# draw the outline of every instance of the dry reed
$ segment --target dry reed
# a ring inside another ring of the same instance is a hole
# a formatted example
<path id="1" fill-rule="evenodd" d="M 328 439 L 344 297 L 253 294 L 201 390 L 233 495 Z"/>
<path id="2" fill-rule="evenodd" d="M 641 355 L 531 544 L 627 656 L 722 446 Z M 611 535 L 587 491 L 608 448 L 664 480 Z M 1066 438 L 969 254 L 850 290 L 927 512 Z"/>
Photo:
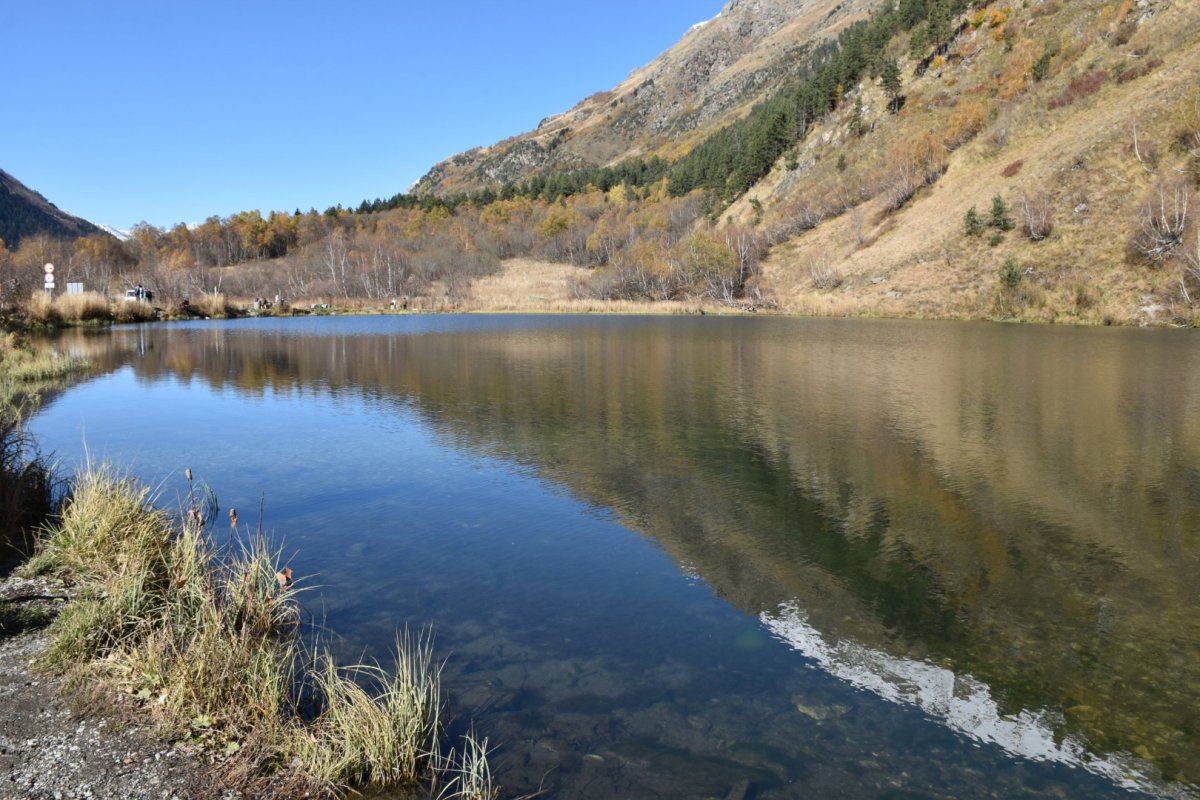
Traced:
<path id="1" fill-rule="evenodd" d="M 38 554 L 22 568 L 26 574 L 58 574 L 75 582 L 80 592 L 51 626 L 52 641 L 40 660 L 44 667 L 71 675 L 74 681 L 140 699 L 159 724 L 174 735 L 191 735 L 228 759 L 229 774 L 247 776 L 280 769 L 273 790 L 284 795 L 298 787 L 323 796 L 356 786 L 413 786 L 430 779 L 439 765 L 440 668 L 434 664 L 431 637 L 406 633 L 397 639 L 395 669 L 384 670 L 374 665 L 339 666 L 326 654 L 309 671 L 298 631 L 299 612 L 291 574 L 258 532 L 239 542 L 233 513 L 230 537 L 215 537 L 208 528 L 216 513 L 215 496 L 193 484 L 181 524 L 154 506 L 148 488 L 104 465 L 89 466 L 78 476 L 60 523 L 45 535 Z M 300 712 L 300 696 L 314 698 L 319 713 L 309 721 Z"/>

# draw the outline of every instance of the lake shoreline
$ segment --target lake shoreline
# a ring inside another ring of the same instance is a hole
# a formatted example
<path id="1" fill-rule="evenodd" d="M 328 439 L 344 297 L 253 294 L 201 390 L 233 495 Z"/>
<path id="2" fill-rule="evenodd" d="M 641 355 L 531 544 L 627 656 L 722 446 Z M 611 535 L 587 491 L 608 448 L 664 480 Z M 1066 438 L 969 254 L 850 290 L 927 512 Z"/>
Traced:
<path id="1" fill-rule="evenodd" d="M 335 663 L 322 639 L 306 636 L 292 574 L 262 534 L 238 533 L 234 511 L 228 535 L 209 530 L 209 494 L 202 486 L 178 521 L 157 507 L 148 487 L 106 465 L 90 466 L 74 477 L 69 499 L 41 534 L 35 551 L 0 588 L 0 642 L 13 657 L 5 662 L 0 692 L 19 699 L 6 705 L 4 730 L 28 730 L 36 708 L 74 706 L 94 722 L 78 726 L 91 737 L 111 719 L 142 730 L 157 763 L 183 752 L 213 766 L 201 792 L 186 791 L 198 780 L 182 780 L 185 796 L 332 797 L 354 788 L 420 790 L 441 785 L 444 798 L 475 796 L 466 778 L 468 768 L 487 776 L 486 747 L 465 736 L 462 755 L 445 751 L 440 715 L 444 702 L 429 634 L 397 632 L 394 667 Z M 46 796 L 33 763 L 45 747 L 27 733 L 23 739 L 33 756 L 15 746 L 10 783 L 28 787 L 28 797 Z M 72 763 L 67 770 L 72 796 L 88 797 L 92 783 L 108 778 Z M 73 753 L 92 750 L 66 730 L 47 734 Z M 136 785 L 107 788 L 101 796 L 141 796 Z M 159 788 L 165 778 L 150 770 L 138 776 Z"/>
<path id="2" fill-rule="evenodd" d="M 42 629 L 0 634 L 0 781 L 12 798 L 57 797 L 121 797 L 143 800 L 198 797 L 193 788 L 214 785 L 212 770 L 193 748 L 167 741 L 122 715 L 115 708 L 105 715 L 72 707 L 61 678 L 36 673 L 31 665 L 44 654 L 51 641 L 48 633 Z M 0 583 L 0 598 L 23 605 L 35 604 L 54 612 L 63 601 L 43 598 L 62 596 L 64 587 L 48 581 L 33 582 L 10 578 Z M 239 794 L 210 792 L 209 796 L 236 798 Z"/>
<path id="3" fill-rule="evenodd" d="M 500 270 L 453 291 L 437 285 L 428 294 L 377 298 L 338 298 L 321 295 L 270 302 L 262 298 L 218 293 L 192 296 L 188 301 L 172 300 L 161 306 L 107 298 L 99 294 L 57 297 L 52 304 L 39 295 L 25 304 L 24 319 L 34 330 L 51 331 L 67 327 L 102 327 L 130 322 L 203 320 L 261 317 L 372 315 L 485 314 L 676 316 L 734 316 L 759 315 L 790 318 L 899 319 L 927 321 L 975 321 L 1089 327 L 1195 328 L 1200 319 L 1193 309 L 1146 300 L 1139 305 L 1117 302 L 1080 307 L 1051 302 L 1030 305 L 1013 302 L 1000 291 L 975 287 L 950 293 L 916 285 L 900 291 L 889 283 L 860 277 L 831 290 L 798 284 L 786 290 L 770 282 L 757 294 L 723 303 L 703 295 L 674 300 L 616 300 L 577 296 L 575 289 L 591 270 L 566 264 L 516 258 L 504 261 Z"/>
<path id="4" fill-rule="evenodd" d="M 188 316 L 165 314 L 132 322 L 115 318 L 104 320 L 63 319 L 50 323 L 7 325 L 0 333 L 12 334 L 43 335 L 71 329 L 101 329 L 130 324 L 284 318 L 366 316 L 442 316 L 465 315 L 476 316 L 497 315 L 630 317 L 647 316 L 670 317 L 708 316 L 719 317 L 765 317 L 791 319 L 901 320 L 919 322 L 980 322 L 1006 324 L 1088 328 L 1105 327 L 1155 329 L 1197 329 L 1197 322 L 1174 319 L 1139 320 L 1133 319 L 1088 320 L 1073 318 L 1000 317 L 959 314 L 936 315 L 899 313 L 889 314 L 865 310 L 857 312 L 810 313 L 755 306 L 736 308 L 654 301 L 640 304 L 615 302 L 595 302 L 578 309 L 533 306 L 518 308 L 500 308 L 478 307 L 395 310 L 386 307 L 338 306 L 316 309 L 301 306 L 282 312 L 241 312 L 215 316 Z"/>

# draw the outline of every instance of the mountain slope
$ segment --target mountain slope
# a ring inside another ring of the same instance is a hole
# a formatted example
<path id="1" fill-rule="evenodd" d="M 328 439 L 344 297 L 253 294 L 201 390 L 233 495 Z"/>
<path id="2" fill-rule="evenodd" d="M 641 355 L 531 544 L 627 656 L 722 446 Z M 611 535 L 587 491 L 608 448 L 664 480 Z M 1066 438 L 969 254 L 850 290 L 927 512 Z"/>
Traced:
<path id="1" fill-rule="evenodd" d="M 24 236 L 43 233 L 58 239 L 73 239 L 100 231 L 98 227 L 87 221 L 64 212 L 6 172 L 0 169 L 0 238 L 7 247 L 15 249 Z"/>
<path id="2" fill-rule="evenodd" d="M 1200 8 L 1195 3 L 1145 0 L 1140 4 L 1082 0 L 1070 3 L 1047 0 L 1009 11 L 1006 23 L 960 32 L 943 65 L 920 74 L 903 56 L 906 105 L 900 114 L 888 114 L 884 94 L 874 83 L 858 86 L 867 133 L 855 134 L 850 104 L 815 125 L 789 165 L 781 164 L 725 213 L 732 219 L 785 227 L 760 277 L 783 309 L 808 314 L 1031 319 L 1093 323 L 1156 324 L 1195 321 L 1200 262 L 1200 231 L 1193 203 L 1200 185 Z M 1170 253 L 1150 254 L 1145 238 L 1157 228 L 1173 227 Z M 987 225 L 997 196 L 1009 207 L 1014 228 L 1007 231 Z M 968 235 L 964 220 L 973 207 L 985 227 L 980 235 Z M 1032 68 L 1045 53 L 1052 53 L 1039 79 Z"/>
<path id="3" fill-rule="evenodd" d="M 476 148 L 436 165 L 415 187 L 415 193 L 443 195 L 525 180 L 541 171 L 605 166 L 633 156 L 677 157 L 701 138 L 743 114 L 796 73 L 803 55 L 838 34 L 849 23 L 865 17 L 872 3 L 867 0 L 731 0 L 717 17 L 692 27 L 677 44 L 648 65 L 635 70 L 617 87 L 590 96 L 566 112 L 546 118 L 537 129 L 489 147 Z"/>

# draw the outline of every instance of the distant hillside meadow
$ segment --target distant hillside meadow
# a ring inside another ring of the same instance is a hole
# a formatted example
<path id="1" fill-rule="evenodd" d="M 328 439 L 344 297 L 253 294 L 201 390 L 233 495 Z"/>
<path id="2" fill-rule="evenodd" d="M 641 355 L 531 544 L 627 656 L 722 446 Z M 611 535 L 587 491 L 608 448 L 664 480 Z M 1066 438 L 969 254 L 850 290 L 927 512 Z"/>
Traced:
<path id="1" fill-rule="evenodd" d="M 317 211 L 250 211 L 166 229 L 141 224 L 124 242 L 94 228 L 64 230 L 49 223 L 11 238 L 0 252 L 0 306 L 27 302 L 46 262 L 57 264 L 59 278 L 111 298 L 140 283 L 168 310 L 217 296 L 232 307 L 278 297 L 284 304 L 423 309 L 620 309 L 654 303 L 668 309 L 767 310 L 804 314 L 1015 319 L 1093 324 L 1196 324 L 1200 305 L 1200 7 L 1181 0 L 1034 0 L 1018 4 L 909 0 L 868 10 L 866 2 L 738 1 L 614 89 L 595 94 L 531 132 L 439 163 L 410 193 Z M 20 213 L 5 202 L 0 217 L 7 231 Z"/>

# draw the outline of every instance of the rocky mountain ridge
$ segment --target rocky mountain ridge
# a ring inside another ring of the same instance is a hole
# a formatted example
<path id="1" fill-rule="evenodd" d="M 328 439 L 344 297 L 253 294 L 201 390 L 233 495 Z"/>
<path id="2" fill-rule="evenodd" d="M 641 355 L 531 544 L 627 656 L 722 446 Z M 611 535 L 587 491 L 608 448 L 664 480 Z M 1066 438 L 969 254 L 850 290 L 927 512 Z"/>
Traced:
<path id="1" fill-rule="evenodd" d="M 677 44 L 650 63 L 633 71 L 618 87 L 593 94 L 568 111 L 543 119 L 537 129 L 490 146 L 468 150 L 433 167 L 414 187 L 415 193 L 441 195 L 525 180 L 542 171 L 605 166 L 634 156 L 678 156 L 707 134 L 742 115 L 777 88 L 800 67 L 802 55 L 870 12 L 871 0 L 730 0 L 717 17 L 692 27 Z"/>

